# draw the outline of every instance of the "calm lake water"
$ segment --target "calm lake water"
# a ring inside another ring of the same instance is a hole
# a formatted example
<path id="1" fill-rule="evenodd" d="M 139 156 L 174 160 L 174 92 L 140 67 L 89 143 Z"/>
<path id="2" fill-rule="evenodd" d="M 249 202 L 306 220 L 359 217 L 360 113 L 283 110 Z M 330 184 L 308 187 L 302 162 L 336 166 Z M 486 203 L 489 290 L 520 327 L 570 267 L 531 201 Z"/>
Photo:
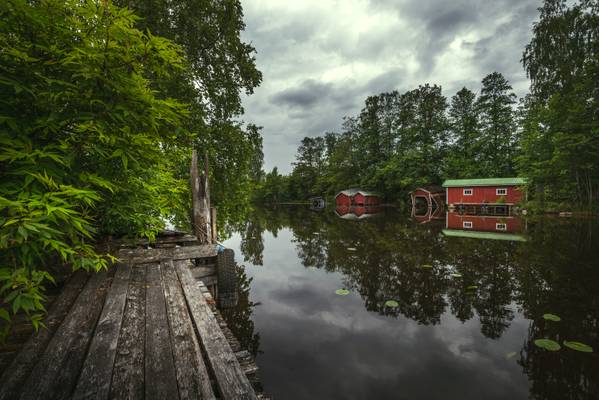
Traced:
<path id="1" fill-rule="evenodd" d="M 279 399 L 599 399 L 599 220 L 551 218 L 512 221 L 502 220 L 480 225 L 493 227 L 496 222 L 509 232 L 478 235 L 469 230 L 471 237 L 460 237 L 461 229 L 453 229 L 445 219 L 421 223 L 392 208 L 370 218 L 341 219 L 332 209 L 316 212 L 298 206 L 273 209 L 258 209 L 239 225 L 225 244 L 235 250 L 237 262 L 246 266 L 240 274 L 241 295 L 238 307 L 224 312 L 237 335 L 256 355 L 265 392 Z M 595 353 L 582 353 L 563 347 L 554 353 L 536 346 L 533 340 L 543 338 L 584 342 L 594 348 Z M 560 316 L 560 323 L 543 319 L 546 312 Z M 337 289 L 348 289 L 349 295 L 336 295 Z M 388 300 L 397 301 L 397 308 L 384 305 Z"/>

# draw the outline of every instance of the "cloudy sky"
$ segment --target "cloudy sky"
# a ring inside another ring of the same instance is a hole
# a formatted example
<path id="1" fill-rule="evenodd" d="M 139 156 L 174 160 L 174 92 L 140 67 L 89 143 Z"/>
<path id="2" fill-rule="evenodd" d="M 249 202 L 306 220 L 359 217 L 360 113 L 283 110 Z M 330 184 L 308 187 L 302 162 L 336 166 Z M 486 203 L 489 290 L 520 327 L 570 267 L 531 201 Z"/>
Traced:
<path id="1" fill-rule="evenodd" d="M 527 92 L 528 83 L 520 62 L 523 47 L 530 41 L 532 24 L 537 19 L 540 0 L 242 0 L 247 27 L 242 39 L 253 44 L 257 51 L 257 64 L 263 75 L 263 82 L 253 95 L 244 99 L 245 120 L 263 126 L 265 165 L 267 171 L 278 165 L 280 172 L 290 172 L 298 144 L 304 136 L 317 136 L 326 131 L 339 131 L 343 117 L 357 115 L 368 95 L 392 90 L 407 91 L 427 82 L 439 84 L 448 98 L 463 86 L 479 92 L 481 78 L 494 71 L 499 71 L 509 79 L 517 95 Z"/>

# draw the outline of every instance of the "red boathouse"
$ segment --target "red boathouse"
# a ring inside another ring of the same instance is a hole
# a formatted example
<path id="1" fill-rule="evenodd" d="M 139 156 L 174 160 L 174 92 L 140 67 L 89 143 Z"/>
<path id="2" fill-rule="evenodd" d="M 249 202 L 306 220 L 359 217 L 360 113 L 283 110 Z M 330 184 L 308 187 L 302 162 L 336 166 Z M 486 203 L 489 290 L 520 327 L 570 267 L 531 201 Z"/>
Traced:
<path id="1" fill-rule="evenodd" d="M 335 197 L 336 206 L 343 206 L 347 207 L 354 206 L 375 206 L 381 204 L 381 198 L 377 194 L 357 189 L 350 189 L 348 190 L 344 190 L 338 193 Z"/>
<path id="2" fill-rule="evenodd" d="M 442 184 L 446 191 L 446 201 L 450 209 L 472 206 L 482 206 L 487 207 L 502 206 L 507 206 L 508 209 L 525 199 L 525 195 L 524 186 L 527 182 L 522 178 L 493 178 L 489 179 L 469 179 L 447 180 Z"/>

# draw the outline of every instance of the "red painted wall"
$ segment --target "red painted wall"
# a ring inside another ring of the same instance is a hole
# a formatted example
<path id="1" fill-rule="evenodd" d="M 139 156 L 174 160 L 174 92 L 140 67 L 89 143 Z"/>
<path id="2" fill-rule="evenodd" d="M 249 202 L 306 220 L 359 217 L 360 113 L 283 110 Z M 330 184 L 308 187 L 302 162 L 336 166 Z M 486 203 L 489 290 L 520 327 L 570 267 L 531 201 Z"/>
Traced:
<path id="1" fill-rule="evenodd" d="M 447 198 L 446 200 L 448 204 L 472 204 L 493 203 L 497 203 L 501 196 L 496 195 L 496 188 L 507 188 L 507 195 L 503 196 L 505 199 L 505 203 L 512 204 L 520 202 L 523 198 L 524 192 L 519 186 L 490 186 L 488 187 L 474 186 L 472 187 L 453 187 L 447 188 Z M 463 196 L 463 190 L 465 189 L 473 189 L 473 195 Z"/>
<path id="2" fill-rule="evenodd" d="M 496 217 L 488 216 L 481 216 L 459 215 L 458 213 L 450 212 L 447 215 L 447 229 L 467 230 L 487 232 L 503 232 L 514 233 L 521 232 L 522 229 L 521 220 L 517 218 Z M 504 231 L 496 229 L 496 223 L 505 223 L 507 229 Z M 465 221 L 472 222 L 472 228 L 463 228 L 463 222 Z"/>
<path id="3" fill-rule="evenodd" d="M 341 193 L 337 195 L 335 199 L 337 207 L 338 206 L 342 206 L 349 207 L 351 204 L 351 198 L 348 196 L 342 193 Z"/>
<path id="4" fill-rule="evenodd" d="M 359 193 L 353 196 L 353 201 L 355 205 L 362 205 L 366 204 L 364 202 L 365 196 Z"/>

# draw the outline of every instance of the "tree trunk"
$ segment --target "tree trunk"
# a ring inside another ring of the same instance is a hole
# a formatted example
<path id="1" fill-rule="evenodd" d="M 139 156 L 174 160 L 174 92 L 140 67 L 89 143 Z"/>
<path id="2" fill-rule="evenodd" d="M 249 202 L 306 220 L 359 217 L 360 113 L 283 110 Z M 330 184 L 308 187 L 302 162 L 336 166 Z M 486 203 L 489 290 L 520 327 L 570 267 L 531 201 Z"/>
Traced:
<path id="1" fill-rule="evenodd" d="M 194 233 L 201 244 L 210 244 L 212 241 L 210 210 L 210 198 L 208 182 L 208 159 L 206 154 L 205 158 L 204 173 L 199 177 L 197 152 L 194 148 L 192 152 L 191 168 L 190 172 L 191 178 L 192 202 L 192 212 L 193 218 L 192 223 Z"/>

